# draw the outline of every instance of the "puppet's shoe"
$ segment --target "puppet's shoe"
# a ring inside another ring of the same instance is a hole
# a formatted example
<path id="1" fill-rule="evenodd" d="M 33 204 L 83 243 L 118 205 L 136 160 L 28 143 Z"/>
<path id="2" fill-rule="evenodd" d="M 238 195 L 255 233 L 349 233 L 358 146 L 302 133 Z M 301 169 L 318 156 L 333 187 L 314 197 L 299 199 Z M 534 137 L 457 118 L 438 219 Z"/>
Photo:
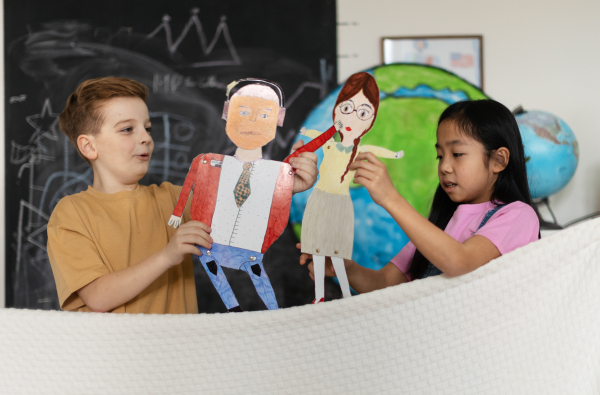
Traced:
<path id="1" fill-rule="evenodd" d="M 230 309 L 228 309 L 228 312 L 244 312 L 241 309 L 239 305 L 237 306 L 236 306 Z"/>
<path id="2" fill-rule="evenodd" d="M 318 302 L 315 298 L 311 303 L 312 304 L 316 304 L 324 302 L 324 298 L 321 298 Z"/>

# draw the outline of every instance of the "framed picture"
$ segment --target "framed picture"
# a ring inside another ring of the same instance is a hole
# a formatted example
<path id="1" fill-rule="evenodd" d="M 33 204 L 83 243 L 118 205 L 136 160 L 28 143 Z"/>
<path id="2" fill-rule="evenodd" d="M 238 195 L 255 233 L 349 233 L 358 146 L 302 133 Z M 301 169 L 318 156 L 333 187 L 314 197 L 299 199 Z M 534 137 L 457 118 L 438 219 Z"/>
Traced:
<path id="1" fill-rule="evenodd" d="M 448 70 L 483 90 L 483 38 L 480 34 L 472 36 L 432 36 L 410 37 L 382 37 L 382 64 L 397 63 L 414 63 L 435 66 Z"/>

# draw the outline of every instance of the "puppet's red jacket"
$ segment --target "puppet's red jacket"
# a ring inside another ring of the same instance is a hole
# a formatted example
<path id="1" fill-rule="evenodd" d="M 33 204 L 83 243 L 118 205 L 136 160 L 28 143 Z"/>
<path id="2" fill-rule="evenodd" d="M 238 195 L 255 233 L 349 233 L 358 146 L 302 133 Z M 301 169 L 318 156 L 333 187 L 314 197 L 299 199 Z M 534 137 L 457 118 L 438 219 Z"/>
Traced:
<path id="1" fill-rule="evenodd" d="M 211 166 L 211 161 L 223 161 L 224 155 L 210 153 L 197 156 L 193 161 L 172 215 L 181 217 L 190 195 L 194 189 L 191 207 L 191 219 L 199 221 L 211 226 L 217 199 L 221 171 L 221 167 Z M 261 250 L 263 254 L 283 232 L 288 222 L 294 178 L 294 174 L 291 165 L 282 162 L 276 183 L 266 232 Z"/>

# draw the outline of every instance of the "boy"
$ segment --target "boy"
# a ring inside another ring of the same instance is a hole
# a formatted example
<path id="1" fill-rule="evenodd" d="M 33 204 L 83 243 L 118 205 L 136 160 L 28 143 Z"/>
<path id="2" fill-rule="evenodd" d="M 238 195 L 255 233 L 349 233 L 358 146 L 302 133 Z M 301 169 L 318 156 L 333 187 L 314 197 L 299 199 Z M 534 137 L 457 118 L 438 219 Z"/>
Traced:
<path id="1" fill-rule="evenodd" d="M 199 247 L 212 248 L 211 228 L 198 221 L 189 221 L 176 230 L 167 225 L 181 189 L 167 182 L 160 185 L 142 186 L 137 183 L 147 172 L 153 148 L 148 110 L 145 103 L 148 93 L 147 88 L 138 82 L 123 78 L 107 77 L 84 81 L 69 98 L 59 120 L 61 129 L 75 147 L 78 153 L 92 166 L 94 177 L 93 185 L 83 192 L 63 198 L 56 206 L 48 223 L 48 253 L 57 286 L 60 304 L 63 310 L 132 313 L 197 313 L 197 307 L 191 254 L 200 255 Z"/>

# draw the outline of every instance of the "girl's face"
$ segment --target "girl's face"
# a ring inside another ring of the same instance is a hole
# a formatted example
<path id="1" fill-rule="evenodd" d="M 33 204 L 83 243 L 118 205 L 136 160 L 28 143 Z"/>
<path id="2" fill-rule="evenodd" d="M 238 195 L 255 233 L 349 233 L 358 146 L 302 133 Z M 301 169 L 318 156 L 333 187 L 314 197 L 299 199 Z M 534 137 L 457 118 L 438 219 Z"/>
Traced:
<path id="1" fill-rule="evenodd" d="M 353 144 L 354 140 L 362 135 L 371 125 L 375 114 L 373 106 L 366 97 L 362 90 L 351 98 L 338 104 L 335 109 L 334 114 L 334 121 L 341 121 L 344 127 L 339 131 L 343 138 L 342 144 L 348 146 Z"/>
<path id="2" fill-rule="evenodd" d="M 437 140 L 436 147 L 438 163 L 438 175 L 441 186 L 453 202 L 460 203 L 475 204 L 489 201 L 499 172 L 497 166 L 486 156 L 484 146 L 479 142 L 467 136 L 460 131 L 455 122 L 451 121 L 446 121 L 441 123 L 437 130 Z"/>

